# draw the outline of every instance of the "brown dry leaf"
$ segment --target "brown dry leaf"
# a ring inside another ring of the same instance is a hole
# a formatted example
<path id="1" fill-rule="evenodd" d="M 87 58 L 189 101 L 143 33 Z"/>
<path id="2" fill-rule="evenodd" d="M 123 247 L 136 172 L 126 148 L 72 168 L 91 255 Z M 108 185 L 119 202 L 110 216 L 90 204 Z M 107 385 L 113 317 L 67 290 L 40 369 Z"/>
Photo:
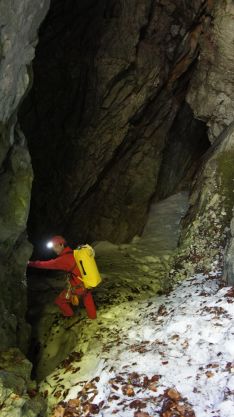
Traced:
<path id="1" fill-rule="evenodd" d="M 100 410 L 98 405 L 96 404 L 89 404 L 89 412 L 92 414 L 98 414 Z"/>
<path id="2" fill-rule="evenodd" d="M 152 417 L 148 414 L 150 413 L 145 412 L 137 411 L 134 413 L 134 417 Z"/>
<path id="3" fill-rule="evenodd" d="M 145 375 L 143 382 L 143 386 L 146 387 L 148 386 L 149 382 L 149 378 L 146 376 Z"/>
<path id="4" fill-rule="evenodd" d="M 128 379 L 130 384 L 136 387 L 141 387 L 142 385 L 142 383 L 141 383 L 139 374 L 136 372 L 131 372 L 133 373 L 129 374 Z"/>
<path id="5" fill-rule="evenodd" d="M 171 399 L 177 401 L 181 398 L 181 397 L 178 391 L 174 389 L 169 389 L 167 392 L 167 396 Z"/>
<path id="6" fill-rule="evenodd" d="M 157 387 L 155 382 L 151 382 L 148 386 L 148 389 L 154 392 L 158 391 L 157 390 Z"/>
<path id="7" fill-rule="evenodd" d="M 217 363 L 211 363 L 207 365 L 207 368 L 211 368 L 209 367 L 214 368 L 218 368 L 220 365 Z"/>
<path id="8" fill-rule="evenodd" d="M 164 412 L 171 410 L 174 406 L 175 402 L 168 397 L 165 397 L 165 398 L 162 405 L 162 413 L 166 413 Z M 166 396 L 167 394 L 167 390 L 164 394 Z"/>
<path id="9" fill-rule="evenodd" d="M 165 417 L 175 417 L 173 415 L 173 411 L 169 411 L 171 410 L 164 412 L 163 411 L 162 416 Z"/>
<path id="10" fill-rule="evenodd" d="M 164 306 L 163 304 L 159 306 L 157 314 L 160 316 L 163 316 L 167 314 L 167 310 L 165 306 L 165 304 Z"/>
<path id="11" fill-rule="evenodd" d="M 79 407 L 80 405 L 80 399 L 76 398 L 78 399 L 70 399 L 68 402 L 68 406 L 71 407 Z"/>
<path id="12" fill-rule="evenodd" d="M 155 382 L 160 381 L 158 380 L 162 377 L 159 375 L 155 375 L 151 378 L 151 382 Z"/>
<path id="13" fill-rule="evenodd" d="M 134 390 L 132 385 L 124 385 L 122 388 L 123 395 L 124 394 L 128 396 L 134 396 L 135 394 Z"/>
<path id="14" fill-rule="evenodd" d="M 184 416 L 186 409 L 184 405 L 181 405 L 177 404 L 176 408 L 182 416 Z"/>
<path id="15" fill-rule="evenodd" d="M 225 297 L 234 297 L 234 286 L 230 288 L 225 295 Z"/>
<path id="16" fill-rule="evenodd" d="M 111 395 L 108 397 L 108 401 L 118 400 L 120 397 L 117 395 Z"/>
<path id="17" fill-rule="evenodd" d="M 63 417 L 65 412 L 65 408 L 60 405 L 58 405 L 55 409 L 52 415 L 50 416 L 53 417 Z"/>
<path id="18" fill-rule="evenodd" d="M 171 335 L 171 340 L 177 340 L 175 341 L 179 340 L 180 336 L 176 334 L 172 336 Z"/>
<path id="19" fill-rule="evenodd" d="M 135 400 L 130 403 L 130 408 L 132 408 L 139 409 L 144 408 L 146 407 L 146 403 L 145 403 L 140 400 Z"/>
<path id="20" fill-rule="evenodd" d="M 185 349 L 187 349 L 189 345 L 188 341 L 186 340 L 182 343 L 182 347 Z"/>
<path id="21" fill-rule="evenodd" d="M 210 378 L 214 376 L 214 373 L 210 371 L 208 371 L 205 373 L 208 378 Z"/>

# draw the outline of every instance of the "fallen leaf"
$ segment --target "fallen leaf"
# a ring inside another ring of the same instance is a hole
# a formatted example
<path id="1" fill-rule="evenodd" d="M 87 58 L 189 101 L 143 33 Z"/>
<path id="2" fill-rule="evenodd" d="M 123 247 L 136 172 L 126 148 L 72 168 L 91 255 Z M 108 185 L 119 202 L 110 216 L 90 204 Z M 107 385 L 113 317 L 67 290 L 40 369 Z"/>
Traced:
<path id="1" fill-rule="evenodd" d="M 134 413 L 134 417 L 150 417 L 149 413 L 145 412 L 137 411 Z"/>
<path id="2" fill-rule="evenodd" d="M 134 396 L 135 394 L 134 390 L 132 385 L 124 385 L 122 388 L 123 395 L 124 394 L 128 396 Z"/>
<path id="3" fill-rule="evenodd" d="M 120 397 L 116 395 L 111 395 L 108 397 L 108 401 L 118 400 Z"/>
<path id="4" fill-rule="evenodd" d="M 144 408 L 146 407 L 146 403 L 145 403 L 140 400 L 136 400 L 132 401 L 129 405 L 131 409 L 132 408 L 139 409 Z"/>
<path id="5" fill-rule="evenodd" d="M 146 387 L 148 386 L 149 382 L 149 378 L 146 376 L 145 375 L 143 382 L 143 386 Z"/>
<path id="6" fill-rule="evenodd" d="M 225 295 L 225 297 L 234 297 L 234 286 L 230 288 Z"/>
<path id="7" fill-rule="evenodd" d="M 65 408 L 60 405 L 58 405 L 54 410 L 54 411 L 51 417 L 63 417 L 65 413 Z"/>
<path id="8" fill-rule="evenodd" d="M 208 371 L 205 373 L 208 378 L 210 378 L 214 376 L 214 373 L 210 371 Z"/>
<path id="9" fill-rule="evenodd" d="M 158 391 L 157 390 L 157 387 L 155 382 L 153 382 L 148 385 L 148 389 L 154 392 Z"/>
<path id="10" fill-rule="evenodd" d="M 98 405 L 96 404 L 89 404 L 89 412 L 92 414 L 98 414 L 100 410 Z"/>
<path id="11" fill-rule="evenodd" d="M 160 381 L 158 380 L 162 377 L 159 375 L 155 375 L 151 378 L 151 382 L 153 382 Z"/>
<path id="12" fill-rule="evenodd" d="M 179 340 L 180 336 L 176 334 L 172 336 L 171 335 L 171 340 L 177 340 L 175 341 Z"/>
<path id="13" fill-rule="evenodd" d="M 78 399 L 70 399 L 68 402 L 68 406 L 73 407 L 79 407 L 80 405 L 80 399 L 76 398 Z"/>
<path id="14" fill-rule="evenodd" d="M 170 389 L 166 392 L 168 397 L 176 401 L 178 401 L 181 397 L 178 391 L 174 389 Z"/>

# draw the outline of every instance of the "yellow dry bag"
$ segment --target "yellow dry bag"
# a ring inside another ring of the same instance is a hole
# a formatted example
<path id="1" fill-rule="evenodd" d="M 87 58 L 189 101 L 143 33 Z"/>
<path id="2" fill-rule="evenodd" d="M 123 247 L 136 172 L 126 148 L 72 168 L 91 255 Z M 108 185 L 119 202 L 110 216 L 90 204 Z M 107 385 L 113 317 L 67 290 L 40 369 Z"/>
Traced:
<path id="1" fill-rule="evenodd" d="M 95 260 L 95 253 L 92 247 L 87 244 L 82 246 L 81 246 L 74 250 L 74 257 L 76 261 L 78 267 L 81 273 L 81 279 L 83 282 L 85 287 L 88 288 L 93 288 L 97 286 L 101 281 L 101 277 L 98 270 Z"/>

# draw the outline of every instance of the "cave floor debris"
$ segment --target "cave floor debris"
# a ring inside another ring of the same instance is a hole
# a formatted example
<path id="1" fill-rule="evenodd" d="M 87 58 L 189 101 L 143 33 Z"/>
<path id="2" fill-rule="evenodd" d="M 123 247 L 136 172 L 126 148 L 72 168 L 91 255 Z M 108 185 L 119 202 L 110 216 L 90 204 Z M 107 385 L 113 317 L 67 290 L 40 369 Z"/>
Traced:
<path id="1" fill-rule="evenodd" d="M 73 351 L 40 385 L 40 390 L 53 408 L 50 415 L 54 417 L 91 416 L 110 417 L 114 415 L 125 417 L 181 416 L 192 417 L 229 417 L 234 414 L 234 293 L 233 288 L 219 288 L 219 274 L 215 276 L 197 275 L 183 282 L 168 295 L 148 299 L 141 302 L 137 301 L 127 302 L 100 310 L 97 321 L 87 322 Z"/>
<path id="2" fill-rule="evenodd" d="M 61 278 L 51 277 L 46 280 L 37 281 L 39 289 L 46 296 L 41 298 L 44 310 L 37 329 L 37 337 L 41 342 L 38 366 L 38 375 L 41 393 L 48 401 L 48 416 L 53 417 L 90 417 L 94 415 L 101 417 L 109 417 L 116 415 L 122 417 L 195 417 L 230 417 L 234 412 L 234 357 L 233 338 L 234 294 L 230 288 L 220 288 L 220 271 L 218 265 L 211 265 L 211 274 L 194 276 L 180 284 L 167 295 L 158 296 L 166 272 L 170 266 L 170 259 L 175 249 L 179 235 L 179 222 L 187 208 L 187 197 L 184 192 L 152 206 L 148 222 L 141 238 L 136 237 L 130 245 L 113 245 L 107 242 L 100 242 L 95 245 L 97 259 L 104 281 L 94 292 L 94 297 L 98 307 L 98 319 L 93 321 L 86 318 L 84 310 L 79 307 L 76 316 L 70 319 L 62 319 L 52 304 L 53 292 L 62 282 Z"/>
<path id="3" fill-rule="evenodd" d="M 142 300 L 158 293 L 167 291 L 171 283 L 164 278 L 170 269 L 174 251 L 178 242 L 180 227 L 180 221 L 188 207 L 188 192 L 180 192 L 160 202 L 152 203 L 147 223 L 141 237 L 136 236 L 131 243 L 119 245 L 108 242 L 96 242 L 95 247 L 97 263 L 103 279 L 102 284 L 93 291 L 95 301 L 99 312 L 106 306 L 118 305 L 126 301 Z M 47 275 L 37 275 L 46 271 L 35 271 L 35 276 L 31 276 L 29 281 L 30 321 L 33 325 L 32 342 L 32 359 L 37 366 L 37 378 L 42 379 L 60 363 L 72 349 L 77 337 L 74 333 L 74 324 L 67 324 L 60 321 L 58 328 L 54 329 L 55 314 L 59 312 L 53 302 L 56 296 L 64 287 L 64 274 L 53 272 Z M 78 317 L 75 321 L 80 333 L 84 324 L 85 316 L 84 310 L 79 306 L 76 310 Z M 71 330 L 70 335 L 67 331 L 68 326 Z"/>

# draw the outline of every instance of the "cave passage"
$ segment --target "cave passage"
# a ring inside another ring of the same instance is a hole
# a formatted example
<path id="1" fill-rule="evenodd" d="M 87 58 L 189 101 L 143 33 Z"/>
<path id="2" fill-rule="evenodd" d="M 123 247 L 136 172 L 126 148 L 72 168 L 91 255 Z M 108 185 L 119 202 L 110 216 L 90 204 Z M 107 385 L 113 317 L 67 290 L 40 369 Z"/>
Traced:
<path id="1" fill-rule="evenodd" d="M 28 142 L 34 174 L 28 229 L 29 239 L 34 244 L 36 256 L 46 256 L 42 246 L 49 236 L 63 233 L 72 245 L 82 242 L 108 240 L 114 243 L 129 242 L 136 235 L 142 233 L 147 217 L 151 201 L 162 199 L 180 190 L 189 189 L 191 180 L 198 168 L 200 159 L 210 145 L 207 135 L 205 123 L 194 118 L 192 111 L 186 101 L 186 92 L 196 64 L 198 46 L 185 62 L 180 74 L 173 75 L 179 58 L 178 51 L 183 47 L 185 56 L 189 46 L 183 40 L 192 29 L 193 16 L 180 3 L 178 13 L 171 15 L 167 7 L 161 7 L 158 2 L 148 1 L 140 7 L 137 2 L 133 14 L 131 5 L 122 1 L 71 1 L 53 0 L 48 14 L 39 31 L 39 40 L 33 65 L 32 87 L 20 108 L 19 120 Z M 170 28 L 174 25 L 181 27 L 180 32 L 174 34 Z"/>
<path id="2" fill-rule="evenodd" d="M 94 243 L 97 250 L 97 259 L 105 283 L 93 292 L 98 307 L 114 302 L 116 296 L 130 301 L 139 296 L 166 291 L 167 287 L 163 279 L 170 264 L 170 257 L 177 244 L 180 218 L 186 213 L 188 195 L 192 181 L 200 166 L 201 159 L 210 146 L 205 123 L 196 119 L 186 100 L 186 95 L 199 52 L 199 44 L 192 51 L 187 39 L 193 29 L 194 13 L 189 14 L 182 2 L 178 7 L 178 13 L 172 14 L 167 7 L 161 7 L 159 2 L 148 1 L 140 7 L 137 1 L 134 14 L 131 5 L 123 1 L 72 1 L 52 0 L 49 12 L 39 30 L 39 41 L 32 67 L 32 86 L 21 106 L 19 117 L 20 124 L 27 139 L 32 161 L 34 177 L 28 228 L 29 239 L 34 245 L 33 258 L 48 259 L 51 254 L 45 248 L 46 241 L 53 235 L 63 234 L 73 248 L 78 243 Z M 51 319 L 59 321 L 57 307 L 53 305 L 54 298 L 64 287 L 64 276 L 55 272 L 36 271 L 29 278 L 28 307 L 28 320 L 33 325 L 31 358 L 37 365 L 39 379 L 44 375 L 43 366 L 47 367 L 44 362 L 48 343 L 42 340 L 47 338 Z M 72 338 L 55 358 L 57 364 L 72 348 Z M 198 9 L 195 20 L 201 18 Z M 109 241 L 107 247 L 102 242 Z M 133 281 L 132 270 L 136 274 Z M 180 30 L 171 30 L 177 26 Z"/>

